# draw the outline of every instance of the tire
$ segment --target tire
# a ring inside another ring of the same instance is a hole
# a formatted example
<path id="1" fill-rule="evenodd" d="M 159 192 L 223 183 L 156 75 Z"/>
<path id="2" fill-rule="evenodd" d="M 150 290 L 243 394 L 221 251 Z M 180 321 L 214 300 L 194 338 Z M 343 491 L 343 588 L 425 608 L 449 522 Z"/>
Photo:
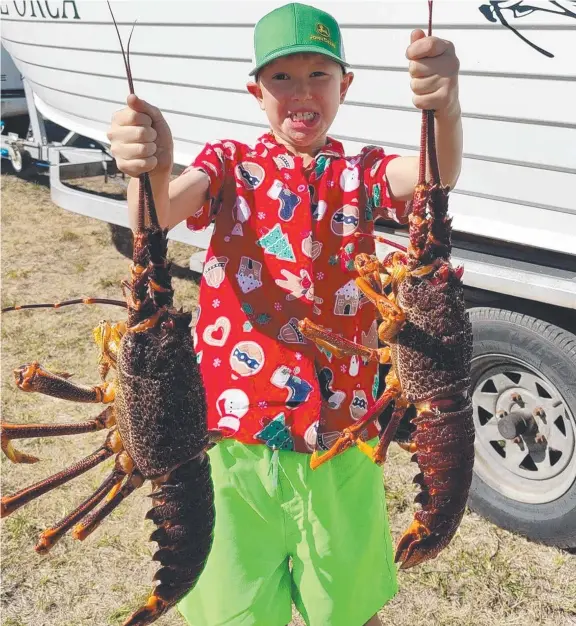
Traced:
<path id="1" fill-rule="evenodd" d="M 469 501 L 470 508 L 497 525 L 539 543 L 564 548 L 576 548 L 576 335 L 554 325 L 526 315 L 495 308 L 474 308 L 469 310 L 473 328 L 474 345 L 472 361 L 472 392 L 476 433 L 476 457 Z M 532 426 L 523 435 L 514 430 L 517 439 L 505 438 L 497 425 L 506 415 L 503 410 L 511 416 L 523 410 Z M 537 412 L 540 407 L 545 415 Z"/>
<path id="2" fill-rule="evenodd" d="M 31 177 L 37 172 L 32 157 L 29 152 L 13 144 L 9 144 L 7 150 L 8 148 L 9 159 L 14 173 L 17 177 L 25 180 Z"/>

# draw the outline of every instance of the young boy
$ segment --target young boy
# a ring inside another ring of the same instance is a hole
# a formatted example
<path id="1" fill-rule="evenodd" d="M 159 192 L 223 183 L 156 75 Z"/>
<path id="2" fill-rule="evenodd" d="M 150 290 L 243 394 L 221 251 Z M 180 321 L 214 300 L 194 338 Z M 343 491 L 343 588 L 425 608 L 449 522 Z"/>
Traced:
<path id="1" fill-rule="evenodd" d="M 345 61 L 339 25 L 329 14 L 302 4 L 288 4 L 265 15 L 256 26 L 254 36 L 256 64 L 247 87 L 265 113 L 271 128 L 252 148 L 232 139 L 208 144 L 183 175 L 170 182 L 173 146 L 169 129 L 159 110 L 134 96 L 128 97 L 128 107 L 115 114 L 108 135 L 120 169 L 131 176 L 150 172 L 160 223 L 169 228 L 185 219 L 192 230 L 215 224 L 202 281 L 195 341 L 207 392 L 209 428 L 221 429 L 226 438 L 210 452 L 216 495 L 217 517 L 213 549 L 199 584 L 178 605 L 182 614 L 193 626 L 285 626 L 291 619 L 292 601 L 311 626 L 353 626 L 380 624 L 376 612 L 395 595 L 397 587 L 381 470 L 355 447 L 313 471 L 309 467 L 310 452 L 327 450 L 343 429 L 364 414 L 374 401 L 378 382 L 377 365 L 353 358 L 340 360 L 303 339 L 296 322 L 306 316 L 353 340 L 376 347 L 375 309 L 359 296 L 349 259 L 359 252 L 374 252 L 373 240 L 353 237 L 355 232 L 373 232 L 373 219 L 380 216 L 402 222 L 417 179 L 418 158 L 387 156 L 382 148 L 366 147 L 358 157 L 346 157 L 341 144 L 326 135 L 354 78 Z M 461 162 L 461 130 L 457 83 L 458 61 L 450 43 L 415 30 L 407 51 L 415 106 L 436 111 L 438 152 L 443 183 L 454 186 Z M 131 180 L 127 197 L 133 224 L 137 207 L 138 179 Z M 373 425 L 368 436 L 378 435 Z"/>

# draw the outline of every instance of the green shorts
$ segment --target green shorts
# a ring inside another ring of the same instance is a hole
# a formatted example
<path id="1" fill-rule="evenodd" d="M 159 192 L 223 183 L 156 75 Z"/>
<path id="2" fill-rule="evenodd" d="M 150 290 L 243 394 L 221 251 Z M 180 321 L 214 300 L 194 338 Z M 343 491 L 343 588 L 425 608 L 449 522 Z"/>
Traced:
<path id="1" fill-rule="evenodd" d="M 216 522 L 214 544 L 206 567 L 197 585 L 178 605 L 180 612 L 191 626 L 286 626 L 292 619 L 293 602 L 307 624 L 313 626 L 361 626 L 395 595 L 397 586 L 381 469 L 355 447 L 313 471 L 309 467 L 309 455 L 292 452 L 274 452 L 264 445 L 247 445 L 226 439 L 210 451 L 213 478 L 215 487 Z"/>

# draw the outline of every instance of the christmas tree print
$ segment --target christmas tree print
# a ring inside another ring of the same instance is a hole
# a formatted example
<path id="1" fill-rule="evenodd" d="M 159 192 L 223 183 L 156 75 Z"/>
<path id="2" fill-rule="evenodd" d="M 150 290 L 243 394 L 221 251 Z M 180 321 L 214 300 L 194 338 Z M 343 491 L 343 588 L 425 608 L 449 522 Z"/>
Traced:
<path id="1" fill-rule="evenodd" d="M 276 224 L 273 229 L 261 237 L 257 242 L 260 246 L 264 248 L 265 252 L 274 256 L 281 260 L 294 261 L 296 260 L 294 254 L 293 249 L 288 239 L 287 235 L 283 233 L 280 225 Z"/>
<path id="2" fill-rule="evenodd" d="M 369 195 L 368 191 L 366 194 L 365 215 L 365 220 L 368 221 L 372 221 L 373 219 L 373 211 L 374 207 L 372 199 Z"/>
<path id="3" fill-rule="evenodd" d="M 372 396 L 374 400 L 378 400 L 379 380 L 379 373 L 377 372 L 374 377 L 374 379 L 372 387 Z"/>
<path id="4" fill-rule="evenodd" d="M 273 449 L 284 450 L 294 450 L 294 443 L 289 429 L 285 423 L 285 417 L 284 413 L 280 413 L 274 418 L 260 431 L 254 435 L 255 438 L 265 442 L 267 446 Z"/>
<path id="5" fill-rule="evenodd" d="M 323 175 L 330 163 L 330 158 L 320 154 L 316 161 L 315 168 L 316 178 L 319 179 Z"/>
<path id="6" fill-rule="evenodd" d="M 381 207 L 381 187 L 379 183 L 375 183 L 373 187 L 373 193 L 372 195 L 373 205 L 376 209 Z"/>

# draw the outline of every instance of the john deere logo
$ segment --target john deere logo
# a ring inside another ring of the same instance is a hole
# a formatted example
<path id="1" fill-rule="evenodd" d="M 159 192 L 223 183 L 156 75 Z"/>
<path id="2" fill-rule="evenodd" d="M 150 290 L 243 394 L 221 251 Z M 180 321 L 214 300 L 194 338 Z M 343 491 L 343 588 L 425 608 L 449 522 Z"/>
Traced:
<path id="1" fill-rule="evenodd" d="M 310 35 L 310 39 L 321 42 L 323 44 L 327 44 L 336 50 L 336 45 L 334 41 L 332 41 L 330 31 L 328 27 L 321 23 L 316 23 L 315 29 L 317 34 Z"/>

